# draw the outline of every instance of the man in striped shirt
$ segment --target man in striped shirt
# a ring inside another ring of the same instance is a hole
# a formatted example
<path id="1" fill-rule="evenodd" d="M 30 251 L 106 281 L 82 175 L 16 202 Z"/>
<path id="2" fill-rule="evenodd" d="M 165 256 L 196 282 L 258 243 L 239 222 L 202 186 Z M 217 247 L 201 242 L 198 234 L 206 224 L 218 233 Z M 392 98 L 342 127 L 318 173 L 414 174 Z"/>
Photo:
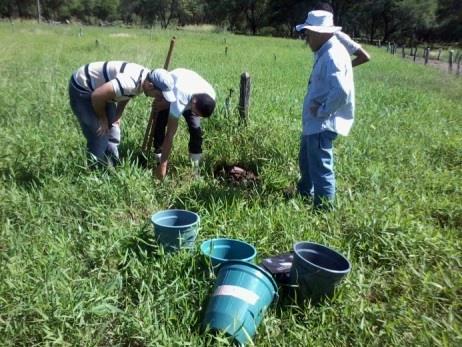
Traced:
<path id="1" fill-rule="evenodd" d="M 74 72 L 70 80 L 69 89 L 70 105 L 80 124 L 83 133 L 87 141 L 87 148 L 93 158 L 103 163 L 110 165 L 119 160 L 118 146 L 120 142 L 120 119 L 126 106 L 130 99 L 144 92 L 146 96 L 152 97 L 161 102 L 173 102 L 177 99 L 173 93 L 174 81 L 169 74 L 156 74 L 155 78 L 150 70 L 138 64 L 120 61 L 109 61 L 105 62 L 94 62 L 83 66 Z"/>

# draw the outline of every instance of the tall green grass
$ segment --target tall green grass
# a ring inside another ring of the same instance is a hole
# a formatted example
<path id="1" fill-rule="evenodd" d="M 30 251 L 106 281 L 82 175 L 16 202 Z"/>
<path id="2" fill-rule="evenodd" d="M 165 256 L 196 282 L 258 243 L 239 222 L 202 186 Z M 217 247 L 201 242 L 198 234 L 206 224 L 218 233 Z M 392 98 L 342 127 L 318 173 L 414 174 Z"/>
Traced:
<path id="1" fill-rule="evenodd" d="M 201 214 L 202 222 L 198 243 L 210 237 L 223 236 L 243 239 L 256 245 L 260 258 L 289 250 L 295 241 L 310 240 L 326 244 L 348 255 L 354 268 L 332 301 L 317 307 L 276 306 L 267 312 L 254 343 L 260 346 L 430 345 L 451 346 L 461 345 L 462 280 L 461 271 L 462 187 L 462 79 L 389 55 L 384 51 L 369 46 L 373 61 L 355 69 L 357 117 L 351 136 L 337 139 L 335 146 L 338 195 L 336 211 L 317 215 L 300 199 L 285 200 L 283 190 L 295 184 L 298 173 L 297 159 L 301 106 L 312 64 L 312 54 L 302 41 L 199 32 L 84 27 L 81 38 L 77 26 L 52 26 L 1 22 L 0 27 L 0 129 L 0 195 L 0 344 L 6 346 L 29 345 L 111 345 L 154 346 L 228 344 L 223 338 L 200 333 L 199 322 L 214 280 L 203 270 L 198 252 L 165 254 L 155 241 L 148 217 L 155 211 L 171 207 L 191 209 Z M 81 65 L 95 60 L 124 59 L 152 67 L 162 67 L 171 36 L 178 37 L 171 68 L 185 67 L 198 71 L 215 86 L 218 96 L 217 113 L 203 123 L 206 137 L 201 179 L 193 180 L 187 153 L 188 134 L 183 123 L 177 135 L 168 179 L 162 183 L 152 180 L 151 172 L 134 161 L 144 133 L 150 101 L 141 95 L 130 103 L 123 119 L 122 165 L 114 172 L 88 170 L 85 163 L 85 142 L 68 104 L 67 85 L 71 73 Z M 258 171 L 260 179 L 255 186 L 244 188 L 227 185 L 213 177 L 214 166 L 221 161 L 245 163 Z M 237 106 L 240 73 L 248 71 L 252 78 L 251 116 L 247 127 L 238 126 Z M 230 89 L 234 89 L 229 113 L 224 104 Z"/>

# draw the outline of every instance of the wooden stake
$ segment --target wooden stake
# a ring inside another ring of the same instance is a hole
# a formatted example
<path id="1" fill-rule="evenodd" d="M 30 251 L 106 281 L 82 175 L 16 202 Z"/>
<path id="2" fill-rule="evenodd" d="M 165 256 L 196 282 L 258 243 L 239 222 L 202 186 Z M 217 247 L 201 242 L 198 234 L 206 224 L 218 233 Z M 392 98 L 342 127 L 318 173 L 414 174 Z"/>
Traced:
<path id="1" fill-rule="evenodd" d="M 453 68 L 453 54 L 454 54 L 453 50 L 450 50 L 449 53 L 449 62 L 448 60 L 449 67 L 449 71 L 452 72 Z"/>
<path id="2" fill-rule="evenodd" d="M 239 108 L 240 122 L 242 122 L 246 123 L 248 118 L 249 113 L 250 97 L 251 84 L 250 75 L 246 72 L 245 72 L 241 74 L 240 85 L 240 95 Z"/>
<path id="3" fill-rule="evenodd" d="M 154 111 L 154 100 L 153 100 L 150 117 L 145 132 L 142 147 L 142 152 L 148 152 L 151 148 L 153 144 L 154 131 L 155 123 L 157 115 Z M 171 60 L 172 54 L 175 44 L 176 39 L 174 36 L 171 40 L 169 49 L 164 65 L 164 69 L 168 70 Z"/>

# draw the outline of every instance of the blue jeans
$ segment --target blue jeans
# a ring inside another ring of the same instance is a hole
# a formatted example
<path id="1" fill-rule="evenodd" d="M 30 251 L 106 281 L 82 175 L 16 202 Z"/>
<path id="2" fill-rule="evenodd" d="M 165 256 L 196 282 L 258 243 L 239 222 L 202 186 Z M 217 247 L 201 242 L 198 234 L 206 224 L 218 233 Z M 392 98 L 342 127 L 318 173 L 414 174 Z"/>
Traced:
<path id="1" fill-rule="evenodd" d="M 87 148 L 89 152 L 101 162 L 106 163 L 113 158 L 117 160 L 119 159 L 118 147 L 120 143 L 120 129 L 117 123 L 112 124 L 115 118 L 116 107 L 114 103 L 106 103 L 106 112 L 110 126 L 109 132 L 106 135 L 98 136 L 97 131 L 100 126 L 98 119 L 91 102 L 91 93 L 81 89 L 73 83 L 72 78 L 69 84 L 69 95 L 71 108 L 78 120 L 83 133 L 87 141 Z"/>
<path id="2" fill-rule="evenodd" d="M 335 198 L 335 178 L 334 169 L 333 146 L 333 142 L 338 135 L 330 130 L 315 134 L 302 136 L 299 155 L 299 164 L 301 177 L 298 183 L 298 191 L 301 195 L 313 197 L 315 206 L 320 206 L 325 202 L 332 203 Z"/>

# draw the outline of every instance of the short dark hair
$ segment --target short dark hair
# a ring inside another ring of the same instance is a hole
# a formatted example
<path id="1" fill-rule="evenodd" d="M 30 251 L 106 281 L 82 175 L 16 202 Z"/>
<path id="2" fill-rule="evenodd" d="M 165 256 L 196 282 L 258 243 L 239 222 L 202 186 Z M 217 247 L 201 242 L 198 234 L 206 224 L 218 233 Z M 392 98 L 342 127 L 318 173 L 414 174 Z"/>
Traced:
<path id="1" fill-rule="evenodd" d="M 333 12 L 334 12 L 332 7 L 329 3 L 323 2 L 319 2 L 314 6 L 314 10 L 321 10 L 329 12 L 333 14 Z"/>
<path id="2" fill-rule="evenodd" d="M 216 102 L 210 95 L 203 93 L 200 94 L 195 94 L 194 97 L 196 101 L 195 105 L 197 110 L 203 118 L 204 117 L 210 117 L 212 114 L 215 108 Z"/>

